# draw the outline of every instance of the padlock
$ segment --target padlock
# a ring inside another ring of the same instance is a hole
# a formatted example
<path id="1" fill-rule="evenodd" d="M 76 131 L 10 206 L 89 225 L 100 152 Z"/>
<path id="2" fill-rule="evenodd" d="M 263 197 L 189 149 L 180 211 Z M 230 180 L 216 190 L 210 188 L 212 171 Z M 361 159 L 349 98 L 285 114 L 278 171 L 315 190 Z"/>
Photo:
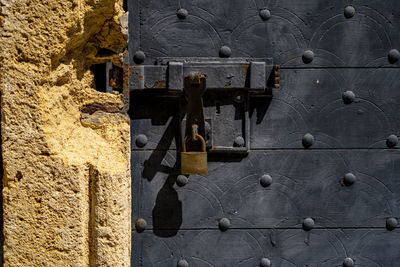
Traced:
<path id="1" fill-rule="evenodd" d="M 181 152 L 181 174 L 208 174 L 207 160 L 206 143 L 203 137 L 199 134 L 195 134 L 194 137 L 190 136 L 186 136 L 183 143 L 183 152 Z M 200 140 L 202 149 L 202 151 L 197 151 L 187 152 L 187 143 L 194 139 Z"/>

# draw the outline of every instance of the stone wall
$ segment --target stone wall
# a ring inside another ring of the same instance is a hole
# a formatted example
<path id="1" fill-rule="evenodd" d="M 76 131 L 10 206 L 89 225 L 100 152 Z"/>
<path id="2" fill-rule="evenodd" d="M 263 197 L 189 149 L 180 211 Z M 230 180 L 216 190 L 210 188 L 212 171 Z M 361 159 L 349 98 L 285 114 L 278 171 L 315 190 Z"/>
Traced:
<path id="1" fill-rule="evenodd" d="M 90 68 L 92 64 L 108 61 L 120 66 L 121 56 L 127 44 L 127 37 L 120 23 L 126 16 L 122 8 L 122 0 L 0 0 L 0 69 L 2 150 L 4 174 L 3 178 L 4 266 L 129 266 L 130 250 L 130 148 L 129 118 L 124 112 L 125 101 L 121 94 L 100 93 L 95 90 L 94 78 Z M 104 105 L 113 106 L 113 110 L 82 112 L 82 108 L 93 103 L 100 107 Z"/>

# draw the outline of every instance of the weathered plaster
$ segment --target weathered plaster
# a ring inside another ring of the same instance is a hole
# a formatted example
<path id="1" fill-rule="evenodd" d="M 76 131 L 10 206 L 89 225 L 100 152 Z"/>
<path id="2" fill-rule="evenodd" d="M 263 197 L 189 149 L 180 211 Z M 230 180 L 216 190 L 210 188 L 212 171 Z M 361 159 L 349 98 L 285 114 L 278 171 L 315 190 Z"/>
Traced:
<path id="1" fill-rule="evenodd" d="M 92 114 L 81 113 L 82 106 L 92 103 L 112 103 L 122 108 L 125 104 L 121 95 L 100 93 L 95 90 L 90 65 L 111 60 L 118 65 L 123 51 L 126 46 L 126 33 L 119 23 L 124 20 L 121 0 L 0 0 L 0 70 L 2 145 L 4 176 L 3 202 L 4 214 L 4 266 L 129 266 L 130 248 L 130 197 L 129 120 L 125 114 L 119 112 L 113 113 L 98 111 Z M 99 49 L 110 49 L 114 54 L 98 54 Z"/>

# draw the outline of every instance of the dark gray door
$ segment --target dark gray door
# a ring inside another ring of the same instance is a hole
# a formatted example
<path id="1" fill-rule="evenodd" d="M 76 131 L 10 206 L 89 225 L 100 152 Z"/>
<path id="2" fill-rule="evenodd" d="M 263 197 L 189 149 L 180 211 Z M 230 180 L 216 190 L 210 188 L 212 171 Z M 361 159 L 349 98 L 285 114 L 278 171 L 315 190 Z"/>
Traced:
<path id="1" fill-rule="evenodd" d="M 131 92 L 130 107 L 132 134 L 132 266 L 400 266 L 400 230 L 396 229 L 400 215 L 400 155 L 398 143 L 400 128 L 400 1 L 356 0 L 352 1 L 290 0 L 129 0 L 130 20 L 129 64 L 126 68 L 127 84 Z M 200 124 L 199 133 L 207 139 L 208 159 L 208 175 L 180 175 L 180 155 L 183 137 L 188 134 L 188 119 Z M 204 95 L 199 93 L 186 82 L 190 75 L 203 75 Z"/>

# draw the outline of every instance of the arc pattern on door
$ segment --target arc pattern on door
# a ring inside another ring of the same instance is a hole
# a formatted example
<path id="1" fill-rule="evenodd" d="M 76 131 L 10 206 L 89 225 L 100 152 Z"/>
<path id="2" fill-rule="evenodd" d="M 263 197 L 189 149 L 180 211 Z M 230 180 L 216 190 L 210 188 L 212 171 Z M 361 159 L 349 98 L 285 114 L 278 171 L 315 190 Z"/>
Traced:
<path id="1" fill-rule="evenodd" d="M 132 145 L 132 266 L 397 266 L 400 261 L 398 219 L 400 215 L 400 156 L 398 141 L 400 130 L 400 2 L 368 0 L 341 1 L 303 0 L 129 0 L 129 54 L 126 59 L 126 85 L 130 90 L 130 106 Z M 170 62 L 181 62 L 184 68 L 208 69 L 207 83 L 211 87 L 203 95 L 203 108 L 208 150 L 208 175 L 181 175 L 179 157 L 185 132 L 187 102 L 183 90 L 171 90 L 172 84 L 180 84 L 175 79 L 184 78 L 172 74 Z M 260 93 L 250 92 L 251 66 L 252 61 L 266 63 L 265 89 Z M 233 146 L 233 152 L 211 153 L 214 145 Z M 240 139 L 249 145 L 246 153 L 233 153 Z M 230 66 L 220 70 L 215 66 L 222 63 Z M 236 101 L 239 94 L 245 102 Z M 276 71 L 278 65 L 280 70 L 277 80 Z"/>

